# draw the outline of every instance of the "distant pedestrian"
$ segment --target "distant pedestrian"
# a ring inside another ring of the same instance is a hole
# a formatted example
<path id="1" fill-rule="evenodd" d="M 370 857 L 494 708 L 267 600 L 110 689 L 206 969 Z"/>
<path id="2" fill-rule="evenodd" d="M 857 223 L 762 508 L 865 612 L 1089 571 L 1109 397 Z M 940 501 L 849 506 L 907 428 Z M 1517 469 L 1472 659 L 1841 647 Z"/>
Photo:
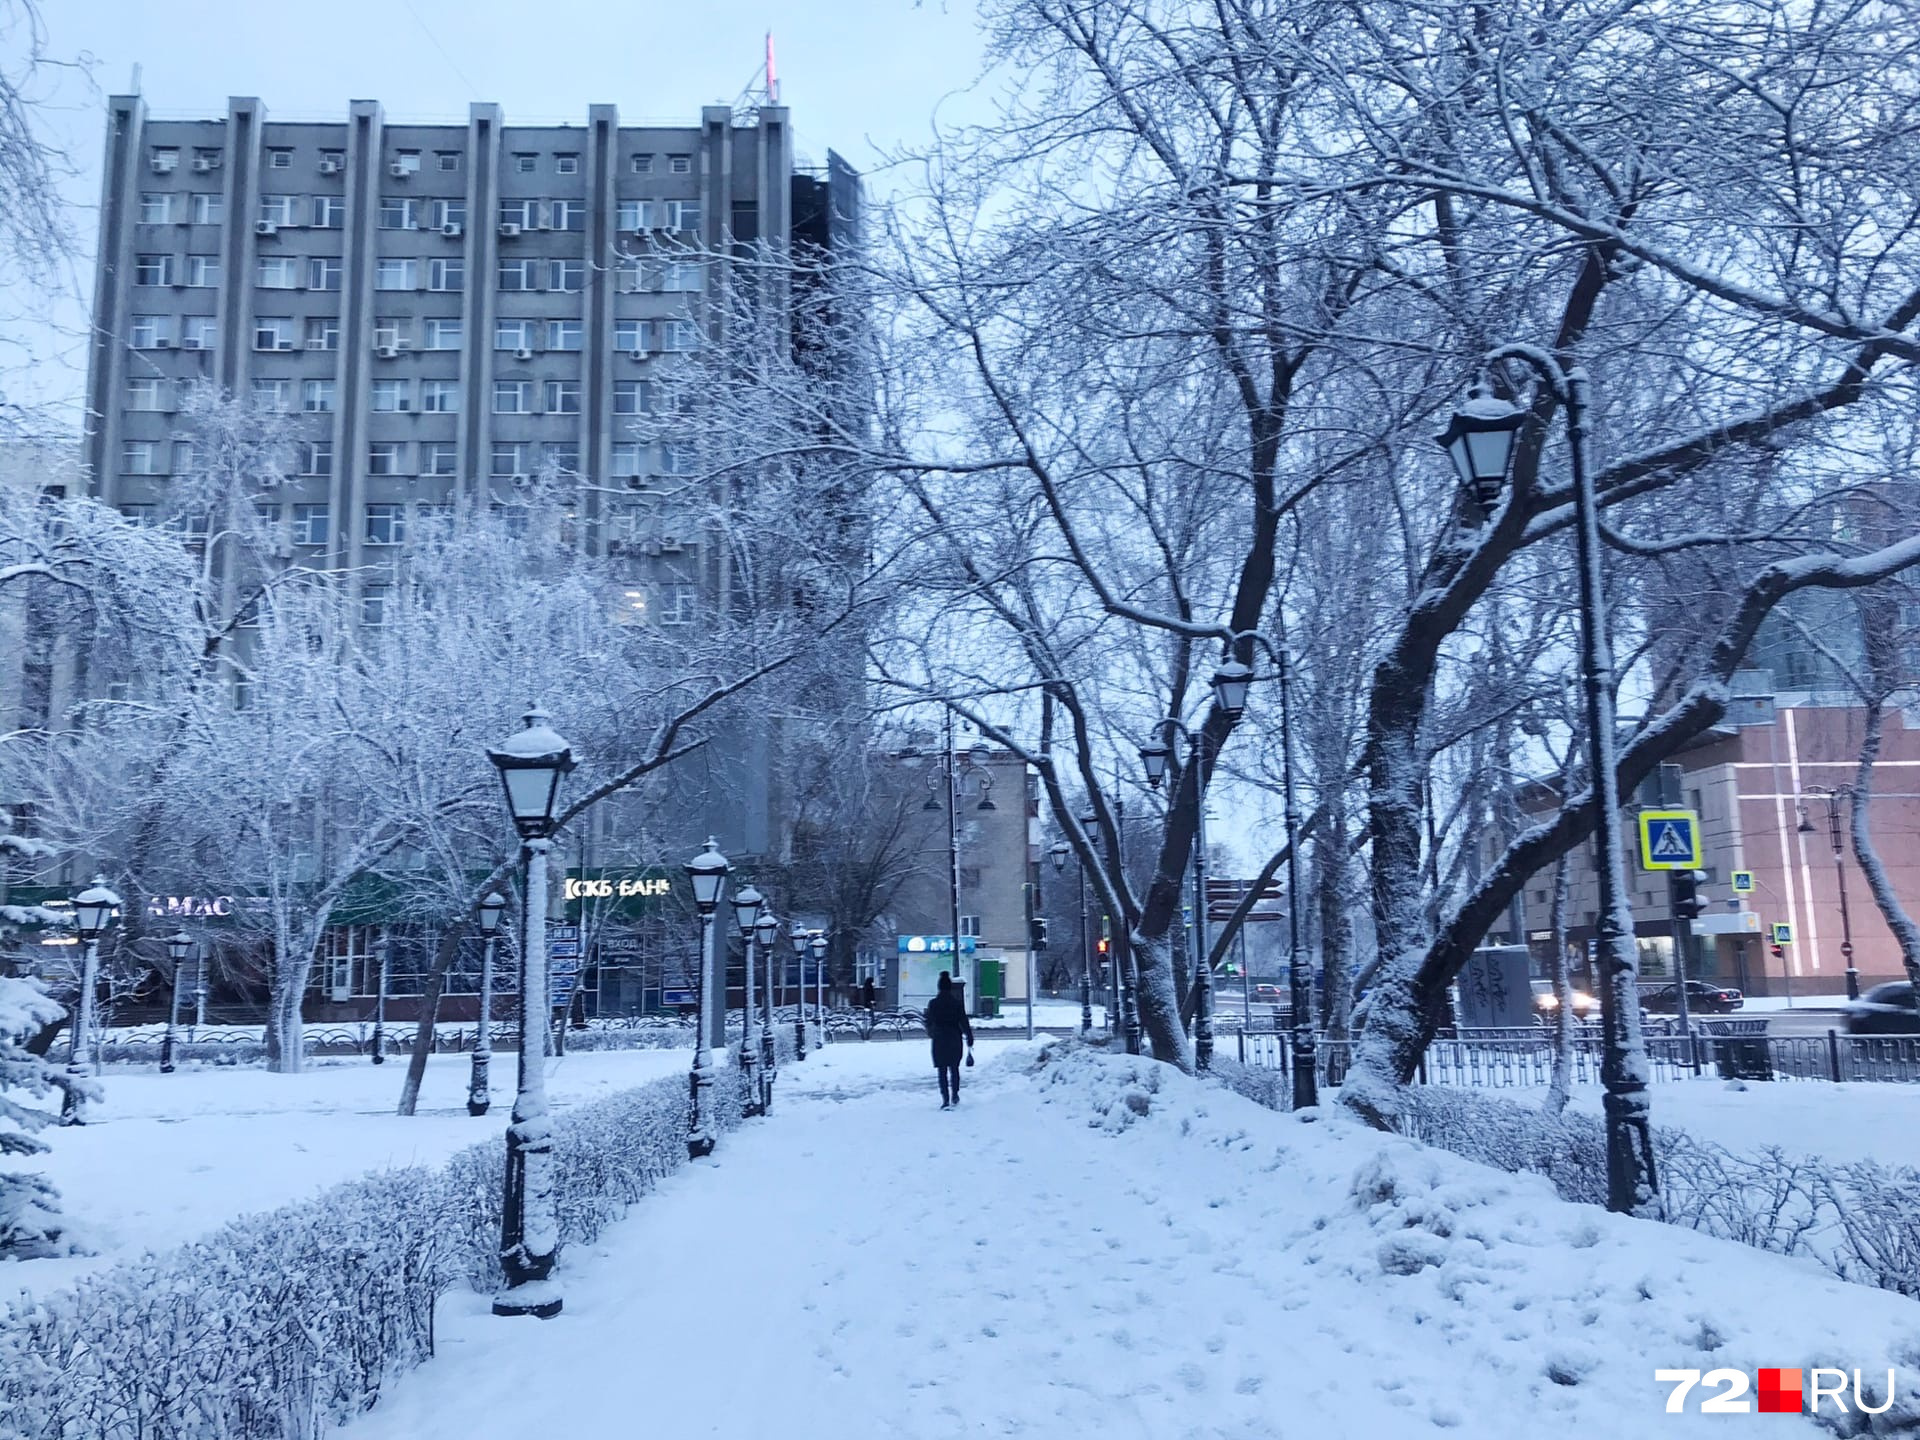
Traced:
<path id="1" fill-rule="evenodd" d="M 862 990 L 862 1003 L 871 1015 L 877 1006 L 877 989 L 873 978 L 868 976 L 863 983 Z"/>
<path id="2" fill-rule="evenodd" d="M 963 1040 L 969 1053 L 973 1042 L 973 1034 L 960 991 L 947 971 L 939 975 L 936 994 L 924 1010 L 924 1025 L 931 1042 L 932 1057 L 939 1076 L 943 1110 L 958 1104 L 960 1091 L 960 1068 L 963 1057 Z"/>

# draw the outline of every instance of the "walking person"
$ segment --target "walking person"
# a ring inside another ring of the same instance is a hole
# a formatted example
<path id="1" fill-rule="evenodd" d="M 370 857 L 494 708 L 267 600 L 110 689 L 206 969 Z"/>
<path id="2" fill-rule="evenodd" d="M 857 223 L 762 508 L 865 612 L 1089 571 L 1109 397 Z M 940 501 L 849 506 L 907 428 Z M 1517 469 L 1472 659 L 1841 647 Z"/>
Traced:
<path id="1" fill-rule="evenodd" d="M 923 1022 L 931 1043 L 933 1061 L 938 1072 L 943 1110 L 957 1105 L 960 1092 L 960 1068 L 963 1057 L 963 1039 L 969 1052 L 973 1043 L 973 1034 L 960 991 L 955 985 L 949 972 L 942 971 L 938 979 L 936 995 L 925 1008 Z"/>

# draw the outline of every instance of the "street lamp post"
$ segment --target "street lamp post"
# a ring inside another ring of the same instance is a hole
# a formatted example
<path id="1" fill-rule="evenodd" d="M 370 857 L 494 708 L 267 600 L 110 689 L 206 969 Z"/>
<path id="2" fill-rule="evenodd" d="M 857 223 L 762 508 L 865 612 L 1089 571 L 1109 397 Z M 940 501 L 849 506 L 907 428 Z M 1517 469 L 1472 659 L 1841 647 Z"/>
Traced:
<path id="1" fill-rule="evenodd" d="M 1206 836 L 1204 776 L 1197 768 L 1202 762 L 1202 739 L 1175 717 L 1168 717 L 1163 723 L 1164 730 L 1184 736 L 1189 744 L 1189 768 L 1193 774 L 1195 829 L 1191 870 L 1193 890 L 1192 969 L 1195 992 L 1195 1061 L 1198 1072 L 1210 1070 L 1214 1048 L 1213 1013 L 1214 992 L 1206 921 L 1205 864 Z M 1171 754 L 1171 746 L 1157 740 L 1139 749 L 1150 789 L 1158 791 L 1164 779 Z"/>
<path id="2" fill-rule="evenodd" d="M 509 811 L 522 844 L 524 875 L 517 1093 L 506 1137 L 506 1163 L 502 1210 L 501 1262 L 507 1286 L 493 1298 L 493 1314 L 549 1318 L 561 1312 L 562 1296 L 552 1277 L 558 1243 L 557 1195 L 550 1122 L 544 1081 L 549 1011 L 546 936 L 548 898 L 547 867 L 560 782 L 578 763 L 567 742 L 550 727 L 548 714 L 535 703 L 524 716 L 524 728 L 487 756 L 500 772 Z"/>
<path id="3" fill-rule="evenodd" d="M 206 1011 L 207 989 L 206 980 L 207 946 L 203 944 L 196 947 L 194 1010 L 194 1019 L 189 1028 L 189 1042 L 196 1038 L 198 1029 L 206 1026 Z"/>
<path id="4" fill-rule="evenodd" d="M 371 1061 L 376 1066 L 385 1062 L 385 1046 L 384 1029 L 386 998 L 389 984 L 390 948 L 390 935 L 383 925 L 377 943 L 377 990 Z"/>
<path id="5" fill-rule="evenodd" d="M 750 1116 L 763 1113 L 756 1074 L 754 1019 L 757 927 L 765 899 L 755 886 L 749 885 L 736 891 L 732 903 L 744 948 L 743 1007 L 743 1025 L 740 1064 L 744 1114 Z"/>
<path id="6" fill-rule="evenodd" d="M 943 783 L 947 793 L 948 866 L 951 960 L 955 974 L 964 976 L 960 911 L 959 804 L 964 777 L 974 772 L 979 775 L 981 798 L 976 809 L 990 813 L 998 808 L 990 797 L 994 779 L 986 764 L 991 751 L 984 743 L 973 744 L 964 759 L 956 752 L 953 728 L 953 714 L 949 709 L 944 720 L 944 749 L 932 773 L 928 775 L 929 796 L 922 809 L 936 811 L 944 808 L 932 792 Z M 977 986 L 973 998 L 978 1004 Z"/>
<path id="7" fill-rule="evenodd" d="M 1086 913 L 1086 896 L 1084 871 L 1080 872 L 1080 907 L 1079 928 L 1076 934 L 1083 964 L 1080 990 L 1081 1008 L 1081 1035 L 1084 1040 L 1090 1035 L 1092 1026 L 1091 1007 L 1091 984 L 1090 965 L 1087 956 Z M 1065 840 L 1059 840 L 1051 847 L 1049 852 L 1057 875 L 1062 874 L 1071 849 Z"/>
<path id="8" fill-rule="evenodd" d="M 192 937 L 183 930 L 167 938 L 165 944 L 172 967 L 172 980 L 170 986 L 169 1016 L 163 1042 L 160 1066 L 160 1073 L 173 1073 L 175 1069 L 174 1059 L 180 1004 L 182 970 L 194 944 Z"/>
<path id="9" fill-rule="evenodd" d="M 73 900 L 77 931 L 83 948 L 81 986 L 69 1057 L 68 1074 L 80 1082 L 67 1089 L 61 1124 L 82 1125 L 86 1123 L 85 1077 L 97 1067 L 94 1048 L 95 994 L 97 986 L 99 941 L 121 904 L 120 897 L 107 887 L 103 876 L 96 876 L 92 885 Z"/>
<path id="10" fill-rule="evenodd" d="M 796 1000 L 795 1039 L 796 1059 L 805 1060 L 807 1053 L 807 1029 L 805 1017 L 805 959 L 808 948 L 808 937 L 806 929 L 797 921 L 791 925 L 790 942 L 795 959 L 796 977 Z"/>
<path id="11" fill-rule="evenodd" d="M 699 916 L 701 937 L 695 1009 L 696 1044 L 690 1077 L 689 1157 L 696 1159 L 712 1154 L 716 1141 L 712 1120 L 713 1061 L 707 1042 L 707 1018 L 704 1011 L 714 961 L 712 940 L 713 920 L 730 864 L 717 848 L 717 842 L 710 836 L 705 850 L 685 865 Z"/>
<path id="12" fill-rule="evenodd" d="M 1659 1193 L 1651 1136 L 1632 923 L 1625 873 L 1616 755 L 1613 661 L 1603 586 L 1599 509 L 1587 451 L 1588 378 L 1583 368 L 1563 368 L 1553 356 L 1532 346 L 1509 345 L 1492 352 L 1484 363 L 1488 369 L 1506 360 L 1523 361 L 1566 411 L 1575 524 L 1584 722 L 1595 813 L 1598 895 L 1594 940 L 1601 978 L 1603 1106 L 1608 1155 L 1608 1209 L 1630 1213 L 1646 1211 Z M 1439 440 L 1487 524 L 1494 523 L 1524 412 L 1475 386 Z"/>
<path id="13" fill-rule="evenodd" d="M 823 1049 L 827 1041 L 826 1020 L 825 983 L 826 958 L 829 950 L 829 941 L 824 931 L 813 931 L 809 943 L 811 953 L 815 963 L 816 1023 L 816 1048 Z"/>
<path id="14" fill-rule="evenodd" d="M 1851 784 L 1834 787 L 1810 787 L 1813 792 L 1824 796 L 1827 806 L 1830 841 L 1836 870 L 1837 891 L 1843 937 L 1841 951 L 1845 966 L 1846 993 L 1850 1002 L 1860 998 L 1859 976 L 1855 963 L 1845 876 L 1844 855 L 1840 822 L 1840 800 L 1843 795 L 1857 805 L 1857 798 Z M 1813 830 L 1811 823 L 1805 820 L 1803 806 L 1801 832 Z"/>
<path id="15" fill-rule="evenodd" d="M 470 1116 L 485 1116 L 490 1108 L 490 1079 L 493 970 L 499 925 L 507 903 L 506 899 L 496 891 L 487 893 L 478 906 L 478 924 L 483 940 L 483 953 L 477 1035 L 471 1061 L 467 1106 Z"/>
<path id="16" fill-rule="evenodd" d="M 760 1072 L 760 1114 L 770 1113 L 777 1059 L 773 1026 L 774 1008 L 774 963 L 780 923 L 764 907 L 756 926 L 758 943 L 765 960 L 765 989 L 760 1038 L 761 1055 Z"/>

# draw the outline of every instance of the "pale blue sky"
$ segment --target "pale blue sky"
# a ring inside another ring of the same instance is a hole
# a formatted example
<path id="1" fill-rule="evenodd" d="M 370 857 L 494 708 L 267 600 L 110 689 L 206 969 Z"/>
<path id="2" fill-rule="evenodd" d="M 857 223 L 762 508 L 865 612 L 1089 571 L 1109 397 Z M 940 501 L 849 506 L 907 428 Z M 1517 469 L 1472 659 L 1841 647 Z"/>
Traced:
<path id="1" fill-rule="evenodd" d="M 774 32 L 782 100 L 792 107 L 797 148 L 817 164 L 832 147 L 869 175 L 870 190 L 885 195 L 889 179 L 873 172 L 879 152 L 924 138 L 937 105 L 974 81 L 982 58 L 973 5 L 887 0 L 437 0 L 174 0 L 44 0 L 50 53 L 56 58 L 91 57 L 95 95 L 77 81 L 60 85 L 47 114 L 48 130 L 82 172 L 70 189 L 84 254 L 75 280 L 84 294 L 90 285 L 93 212 L 98 197 L 103 95 L 127 91 L 135 63 L 142 67 L 141 91 L 156 114 L 223 114 L 228 95 L 259 95 L 271 117 L 316 118 L 341 114 L 350 98 L 378 98 L 394 118 L 463 120 L 473 100 L 499 102 L 509 123 L 584 118 L 589 103 L 613 103 L 630 119 L 692 121 L 703 104 L 732 102 L 755 78 L 763 60 L 765 31 Z M 47 357 L 33 388 L 49 399 L 81 393 L 85 355 L 77 336 L 48 335 Z M 978 99 L 950 102 L 941 115 L 978 111 Z M 59 318 L 75 330 L 82 315 L 69 305 Z"/>

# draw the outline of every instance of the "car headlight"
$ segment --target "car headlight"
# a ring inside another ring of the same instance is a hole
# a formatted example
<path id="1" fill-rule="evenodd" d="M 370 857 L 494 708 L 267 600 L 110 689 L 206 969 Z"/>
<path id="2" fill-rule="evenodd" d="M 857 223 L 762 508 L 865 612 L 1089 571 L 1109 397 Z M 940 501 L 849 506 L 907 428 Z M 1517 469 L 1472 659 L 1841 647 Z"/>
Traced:
<path id="1" fill-rule="evenodd" d="M 1536 1003 L 1539 1008 L 1551 1010 L 1558 1007 L 1559 1001 L 1558 996 L 1550 992 L 1536 997 Z"/>

